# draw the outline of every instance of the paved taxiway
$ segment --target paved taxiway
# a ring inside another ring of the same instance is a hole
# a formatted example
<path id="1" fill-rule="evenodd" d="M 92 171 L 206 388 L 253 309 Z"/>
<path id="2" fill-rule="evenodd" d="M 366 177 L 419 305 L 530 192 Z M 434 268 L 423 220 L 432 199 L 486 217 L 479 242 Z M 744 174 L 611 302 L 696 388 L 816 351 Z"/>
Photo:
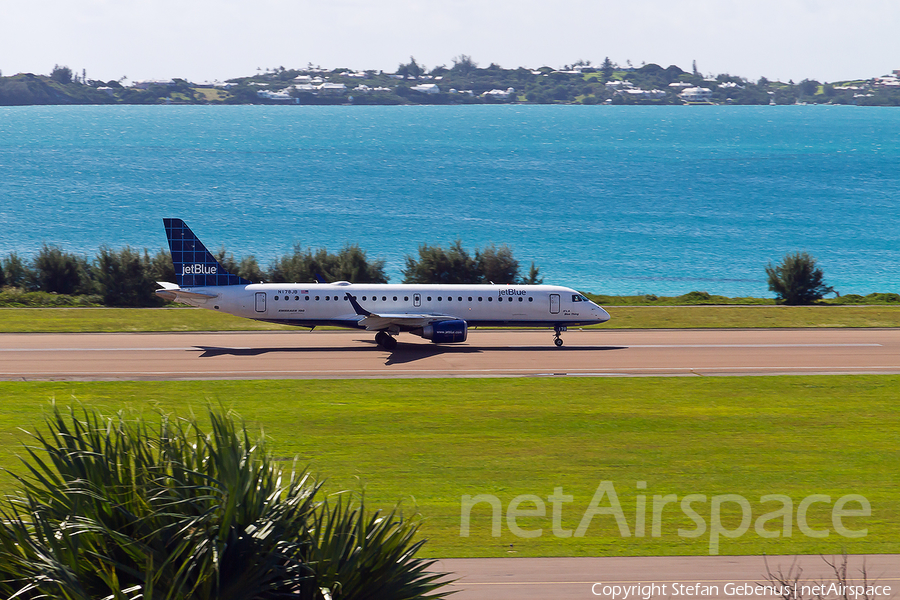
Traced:
<path id="1" fill-rule="evenodd" d="M 718 599 L 745 599 L 773 600 L 782 596 L 755 589 L 756 584 L 765 584 L 767 569 L 787 574 L 791 568 L 802 570 L 801 583 L 811 584 L 835 582 L 834 571 L 818 556 L 773 556 L 766 559 L 759 556 L 696 556 L 689 557 L 521 558 L 481 559 L 442 559 L 435 566 L 435 570 L 452 572 L 455 582 L 447 588 L 458 592 L 452 596 L 455 600 L 583 600 L 601 598 L 607 600 L 636 600 L 647 598 L 648 594 L 635 593 L 636 588 L 651 593 L 653 598 Z M 848 557 L 847 567 L 848 585 L 861 586 L 863 568 L 869 584 L 879 586 L 869 598 L 880 600 L 900 597 L 900 555 L 857 555 Z M 841 564 L 843 558 L 827 556 L 828 560 Z M 802 597 L 816 597 L 808 589 Z M 821 594 L 829 598 L 843 597 L 832 594 Z M 624 587 L 632 588 L 626 598 Z"/>
<path id="2" fill-rule="evenodd" d="M 575 330 L 564 333 L 565 347 L 552 346 L 552 332 L 512 330 L 472 331 L 466 344 L 439 346 L 404 333 L 396 350 L 390 352 L 377 347 L 370 332 L 284 332 L 56 334 L 0 334 L 0 380 L 160 380 L 242 378 L 305 378 L 574 376 L 735 375 L 900 373 L 900 329 L 825 329 L 756 330 Z"/>

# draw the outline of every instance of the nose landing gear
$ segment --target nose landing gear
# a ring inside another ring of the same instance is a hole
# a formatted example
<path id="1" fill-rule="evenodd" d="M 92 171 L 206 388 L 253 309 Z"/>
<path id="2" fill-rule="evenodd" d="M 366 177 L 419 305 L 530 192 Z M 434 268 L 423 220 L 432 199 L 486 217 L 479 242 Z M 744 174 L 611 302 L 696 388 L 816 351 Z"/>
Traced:
<path id="1" fill-rule="evenodd" d="M 561 337 L 561 332 L 568 330 L 565 326 L 557 325 L 553 327 L 555 332 L 554 339 L 554 344 L 558 347 L 562 347 L 564 342 Z"/>
<path id="2" fill-rule="evenodd" d="M 378 331 L 375 336 L 375 340 L 377 344 L 387 350 L 394 350 L 397 346 L 397 340 L 385 331 Z"/>

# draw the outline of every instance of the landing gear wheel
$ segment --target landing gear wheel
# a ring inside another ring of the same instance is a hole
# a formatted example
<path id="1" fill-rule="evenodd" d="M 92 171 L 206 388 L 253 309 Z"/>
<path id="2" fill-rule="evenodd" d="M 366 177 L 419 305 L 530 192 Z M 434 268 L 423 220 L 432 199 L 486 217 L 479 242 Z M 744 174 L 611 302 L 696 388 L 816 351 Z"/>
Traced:
<path id="1" fill-rule="evenodd" d="M 554 344 L 558 347 L 562 347 L 564 342 L 561 337 L 561 332 L 566 331 L 566 326 L 557 325 L 553 327 L 555 332 L 554 340 Z"/>

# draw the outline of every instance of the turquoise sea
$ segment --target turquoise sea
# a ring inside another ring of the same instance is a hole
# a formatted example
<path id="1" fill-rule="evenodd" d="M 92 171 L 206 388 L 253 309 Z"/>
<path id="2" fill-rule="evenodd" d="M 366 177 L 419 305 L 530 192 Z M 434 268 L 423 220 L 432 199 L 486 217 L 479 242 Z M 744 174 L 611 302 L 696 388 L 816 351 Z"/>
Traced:
<path id="1" fill-rule="evenodd" d="M 254 253 L 263 265 L 295 244 L 333 249 L 356 242 L 373 258 L 385 258 L 392 281 L 400 282 L 404 258 L 424 243 L 446 246 L 459 238 L 470 251 L 490 243 L 511 245 L 524 270 L 535 260 L 546 281 L 597 293 L 675 295 L 698 289 L 732 296 L 768 296 L 763 267 L 792 250 L 807 250 L 818 259 L 828 282 L 843 294 L 897 291 L 900 286 L 900 109 L 805 106 L 760 107 L 461 106 L 457 107 L 168 106 L 0 107 L 0 254 L 31 255 L 45 242 L 92 257 L 100 246 L 159 249 L 166 245 L 161 218 L 182 217 L 214 251 L 223 245 L 238 257 Z"/>

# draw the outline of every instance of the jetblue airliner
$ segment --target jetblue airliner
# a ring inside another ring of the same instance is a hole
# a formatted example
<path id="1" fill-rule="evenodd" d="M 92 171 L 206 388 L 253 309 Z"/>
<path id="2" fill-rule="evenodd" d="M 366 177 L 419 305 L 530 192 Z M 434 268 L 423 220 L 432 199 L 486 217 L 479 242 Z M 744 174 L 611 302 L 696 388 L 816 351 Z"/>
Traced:
<path id="1" fill-rule="evenodd" d="M 178 283 L 158 282 L 162 288 L 155 293 L 166 299 L 256 320 L 313 328 L 327 325 L 375 331 L 375 342 L 387 350 L 395 349 L 399 332 L 408 332 L 438 344 L 465 342 L 469 327 L 492 326 L 546 327 L 555 329 L 554 344 L 559 347 L 563 345 L 561 334 L 567 327 L 604 323 L 611 317 L 604 309 L 573 289 L 548 285 L 505 285 L 365 284 L 342 281 L 330 283 L 254 283 L 226 271 L 181 219 L 163 219 Z"/>

